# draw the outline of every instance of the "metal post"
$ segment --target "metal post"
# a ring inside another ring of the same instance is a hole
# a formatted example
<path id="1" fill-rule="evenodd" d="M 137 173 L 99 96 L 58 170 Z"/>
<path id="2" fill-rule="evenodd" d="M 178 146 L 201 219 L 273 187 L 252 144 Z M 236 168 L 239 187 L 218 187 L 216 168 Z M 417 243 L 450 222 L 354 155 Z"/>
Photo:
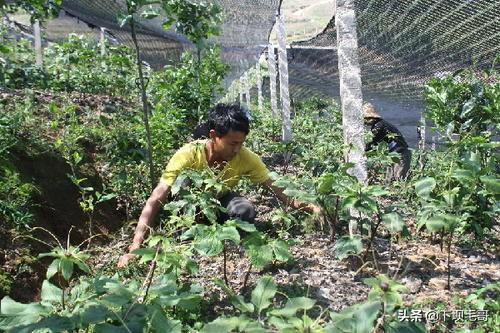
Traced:
<path id="1" fill-rule="evenodd" d="M 44 67 L 43 66 L 42 45 L 40 24 L 38 20 L 35 20 L 35 21 L 33 25 L 34 34 L 35 62 L 36 66 L 40 67 Z"/>
<path id="2" fill-rule="evenodd" d="M 292 130 L 290 114 L 290 103 L 289 88 L 288 65 L 286 42 L 286 31 L 285 26 L 284 17 L 282 14 L 277 16 L 278 51 L 280 86 L 280 95 L 282 110 L 282 139 L 284 142 L 288 142 L 292 140 Z"/>
<path id="3" fill-rule="evenodd" d="M 276 84 L 277 80 L 276 66 L 275 49 L 273 45 L 269 44 L 268 47 L 268 67 L 270 82 L 270 90 L 271 108 L 272 114 L 274 118 L 277 118 L 279 114 L 276 94 L 277 90 Z"/>

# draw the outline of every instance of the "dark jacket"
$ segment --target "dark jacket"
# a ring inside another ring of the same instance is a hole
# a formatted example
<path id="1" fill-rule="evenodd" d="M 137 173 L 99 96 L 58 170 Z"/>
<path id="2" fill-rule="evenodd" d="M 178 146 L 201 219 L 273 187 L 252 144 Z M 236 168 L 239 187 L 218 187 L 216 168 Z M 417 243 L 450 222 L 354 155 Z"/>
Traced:
<path id="1" fill-rule="evenodd" d="M 209 127 L 208 122 L 204 122 L 200 124 L 193 130 L 192 134 L 194 140 L 205 139 L 203 138 L 208 138 L 209 134 Z"/>
<path id="2" fill-rule="evenodd" d="M 390 152 L 396 152 L 400 153 L 409 147 L 400 131 L 393 125 L 386 121 L 382 119 L 378 118 L 372 118 L 367 122 L 373 134 L 373 139 L 366 146 L 366 151 L 370 150 L 381 142 L 386 142 L 388 146 Z"/>

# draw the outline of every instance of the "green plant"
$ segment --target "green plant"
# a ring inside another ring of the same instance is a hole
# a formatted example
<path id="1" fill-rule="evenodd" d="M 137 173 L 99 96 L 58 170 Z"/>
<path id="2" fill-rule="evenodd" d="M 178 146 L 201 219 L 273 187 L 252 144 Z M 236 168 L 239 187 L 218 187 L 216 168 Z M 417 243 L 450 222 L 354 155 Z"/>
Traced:
<path id="1" fill-rule="evenodd" d="M 500 283 L 496 282 L 476 290 L 465 298 L 461 298 L 456 300 L 457 305 L 461 311 L 482 314 L 481 317 L 486 317 L 486 320 L 468 321 L 458 325 L 456 325 L 461 327 L 456 331 L 461 333 L 472 332 L 495 332 L 500 325 L 500 304 L 499 300 L 500 288 Z"/>
<path id="2" fill-rule="evenodd" d="M 281 332 L 324 332 L 322 325 L 322 316 L 313 319 L 307 315 L 307 311 L 313 308 L 315 304 L 315 300 L 305 297 L 297 297 L 288 299 L 284 307 L 281 308 L 272 306 L 274 298 L 277 292 L 277 286 L 271 276 L 264 276 L 258 280 L 255 287 L 251 293 L 250 303 L 246 301 L 242 295 L 237 295 L 221 281 L 217 279 L 216 284 L 222 288 L 227 294 L 232 305 L 242 313 L 237 317 L 220 317 L 212 322 L 205 325 L 201 331 L 203 333 L 208 333 L 215 332 L 219 333 L 232 332 L 266 332 L 277 329 Z"/>
<path id="3" fill-rule="evenodd" d="M 30 16 L 31 21 L 40 20 L 40 21 L 57 16 L 59 12 L 62 0 L 23 0 L 12 3 L 7 3 L 4 1 L 0 2 L 0 11 L 14 12 L 21 9 L 27 12 Z"/>
<path id="4" fill-rule="evenodd" d="M 367 333 L 376 331 L 381 328 L 386 332 L 400 333 L 407 332 L 426 332 L 425 326 L 420 323 L 405 321 L 399 321 L 397 317 L 397 312 L 402 306 L 402 298 L 400 292 L 405 291 L 405 287 L 383 275 L 378 275 L 377 277 L 364 279 L 364 283 L 372 287 L 369 293 L 367 302 L 356 304 L 345 309 L 339 313 L 331 313 L 331 323 L 326 327 L 327 331 L 336 332 L 352 332 Z"/>

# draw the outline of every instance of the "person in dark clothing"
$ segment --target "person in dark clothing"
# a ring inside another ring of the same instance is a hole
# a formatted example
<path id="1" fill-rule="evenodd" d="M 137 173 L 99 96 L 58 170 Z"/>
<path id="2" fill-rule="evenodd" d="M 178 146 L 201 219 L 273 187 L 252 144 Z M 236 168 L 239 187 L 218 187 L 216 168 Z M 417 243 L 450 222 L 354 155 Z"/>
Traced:
<path id="1" fill-rule="evenodd" d="M 370 103 L 365 103 L 363 106 L 365 125 L 369 126 L 373 136 L 372 140 L 366 144 L 366 151 L 371 150 L 375 146 L 382 142 L 387 143 L 389 152 L 396 152 L 400 154 L 400 161 L 388 170 L 387 180 L 390 181 L 394 179 L 403 179 L 407 176 L 411 163 L 411 152 L 408 148 L 408 145 L 400 131 L 392 124 L 382 119 L 382 118 L 377 112 L 374 106 Z"/>
<path id="2" fill-rule="evenodd" d="M 208 123 L 209 122 L 203 122 L 199 124 L 198 124 L 193 131 L 192 134 L 194 140 L 207 139 L 209 136 L 210 127 Z"/>

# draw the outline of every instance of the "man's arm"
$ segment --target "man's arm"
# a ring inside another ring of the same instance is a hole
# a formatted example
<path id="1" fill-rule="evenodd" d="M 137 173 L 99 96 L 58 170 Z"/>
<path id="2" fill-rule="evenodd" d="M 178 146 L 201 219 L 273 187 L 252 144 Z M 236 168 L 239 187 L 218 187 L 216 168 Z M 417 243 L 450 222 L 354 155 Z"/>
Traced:
<path id="1" fill-rule="evenodd" d="M 324 211 L 319 206 L 311 203 L 307 203 L 296 200 L 289 197 L 283 193 L 284 189 L 276 186 L 272 184 L 272 180 L 268 179 L 270 180 L 264 181 L 264 185 L 273 191 L 273 192 L 278 198 L 282 202 L 286 205 L 288 205 L 295 209 L 299 210 L 303 210 L 312 213 L 316 213 L 320 214 Z"/>
<path id="2" fill-rule="evenodd" d="M 144 240 L 147 232 L 153 225 L 154 220 L 160 208 L 166 203 L 168 195 L 170 192 L 170 186 L 162 182 L 160 182 L 149 197 L 142 211 L 134 233 L 134 237 L 132 243 L 129 247 L 128 253 L 120 257 L 118 263 L 118 267 L 123 267 L 127 265 L 130 259 L 134 257 L 133 251 L 139 248 Z"/>

